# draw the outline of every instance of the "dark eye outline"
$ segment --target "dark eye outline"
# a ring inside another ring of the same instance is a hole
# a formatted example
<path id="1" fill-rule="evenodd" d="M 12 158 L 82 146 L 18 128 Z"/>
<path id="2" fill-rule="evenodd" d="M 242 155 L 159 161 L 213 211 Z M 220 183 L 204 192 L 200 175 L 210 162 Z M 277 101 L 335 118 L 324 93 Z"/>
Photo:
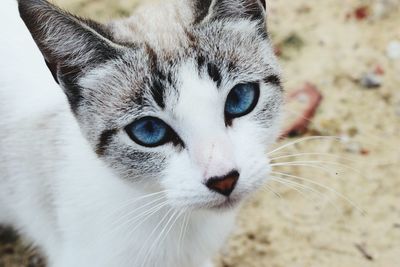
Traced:
<path id="1" fill-rule="evenodd" d="M 227 125 L 231 125 L 233 119 L 245 116 L 249 114 L 254 110 L 257 105 L 259 101 L 260 95 L 260 84 L 255 82 L 251 82 L 253 83 L 242 83 L 238 84 L 231 89 L 226 99 L 225 104 L 224 112 L 225 114 L 225 119 L 227 123 Z M 226 106 L 229 98 L 236 88 L 243 86 L 247 86 L 251 85 L 254 89 L 254 98 L 252 103 L 249 107 L 248 109 L 241 113 L 235 114 L 228 113 L 226 110 Z"/>
<path id="2" fill-rule="evenodd" d="M 177 145 L 182 145 L 183 148 L 185 146 L 184 145 L 180 138 L 170 126 L 162 120 L 156 117 L 151 116 L 147 116 L 136 120 L 130 124 L 125 127 L 125 131 L 132 140 L 139 145 L 144 147 L 153 148 L 161 146 L 171 142 L 176 146 Z M 147 120 L 153 120 L 159 122 L 164 125 L 166 132 L 164 136 L 159 142 L 152 144 L 145 143 L 138 139 L 136 135 L 131 130 L 134 124 L 140 123 Z"/>

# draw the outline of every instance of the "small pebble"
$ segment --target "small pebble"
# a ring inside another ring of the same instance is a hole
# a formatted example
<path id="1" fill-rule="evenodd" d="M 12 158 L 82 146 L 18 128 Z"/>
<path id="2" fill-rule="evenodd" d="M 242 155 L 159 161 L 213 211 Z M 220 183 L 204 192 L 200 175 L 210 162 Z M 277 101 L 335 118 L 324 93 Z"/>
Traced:
<path id="1" fill-rule="evenodd" d="M 382 78 L 373 72 L 372 72 L 365 74 L 361 77 L 359 81 L 361 85 L 365 88 L 369 89 L 373 89 L 380 88 L 382 84 Z"/>
<path id="2" fill-rule="evenodd" d="M 369 15 L 370 11 L 368 6 L 361 6 L 357 8 L 354 11 L 354 15 L 357 20 L 362 20 L 366 19 Z"/>
<path id="3" fill-rule="evenodd" d="M 374 0 L 375 4 L 373 6 L 373 17 L 376 19 L 382 19 L 386 17 L 387 17 L 388 14 L 394 11 L 400 6 L 400 2 L 397 0 Z"/>
<path id="4" fill-rule="evenodd" d="M 386 7 L 387 6 L 380 2 L 379 2 L 375 4 L 373 10 L 373 17 L 377 19 L 380 19 L 384 17 L 388 12 L 388 11 Z"/>
<path id="5" fill-rule="evenodd" d="M 371 152 L 367 149 L 363 149 L 365 148 L 361 149 L 360 154 L 364 156 L 368 156 L 370 153 Z"/>
<path id="6" fill-rule="evenodd" d="M 361 154 L 362 147 L 357 143 L 350 143 L 348 144 L 347 144 L 345 149 L 346 149 L 347 152 L 354 154 Z"/>
<path id="7" fill-rule="evenodd" d="M 291 47 L 299 50 L 300 49 L 304 46 L 304 42 L 302 38 L 296 33 L 293 33 L 289 35 L 283 40 L 282 44 L 287 47 Z"/>
<path id="8" fill-rule="evenodd" d="M 391 41 L 388 46 L 387 49 L 387 55 L 390 59 L 397 60 L 395 59 L 400 59 L 400 42 L 398 41 Z"/>
<path id="9" fill-rule="evenodd" d="M 340 140 L 342 144 L 344 144 L 345 151 L 350 153 L 357 154 L 362 154 L 362 149 L 361 145 L 357 142 L 353 141 L 351 137 L 349 135 L 345 134 L 346 135 L 342 135 Z"/>
<path id="10" fill-rule="evenodd" d="M 384 69 L 381 65 L 377 65 L 375 68 L 374 73 L 377 75 L 383 75 L 385 74 L 385 70 Z"/>
<path id="11" fill-rule="evenodd" d="M 296 11 L 300 14 L 307 14 L 311 12 L 311 7 L 307 5 L 303 5 L 299 7 L 299 9 L 298 7 Z"/>

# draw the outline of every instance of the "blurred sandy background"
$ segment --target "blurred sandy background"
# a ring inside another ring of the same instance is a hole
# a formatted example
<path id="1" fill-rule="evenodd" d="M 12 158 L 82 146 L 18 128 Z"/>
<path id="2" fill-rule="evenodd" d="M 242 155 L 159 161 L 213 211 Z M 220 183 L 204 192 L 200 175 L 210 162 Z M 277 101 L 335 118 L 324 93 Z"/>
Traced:
<path id="1" fill-rule="evenodd" d="M 335 267 L 342 266 L 400 267 L 400 0 L 296 0 L 269 0 L 269 27 L 283 66 L 286 90 L 290 92 L 301 87 L 307 82 L 315 84 L 323 94 L 324 99 L 306 135 L 339 136 L 340 140 L 332 138 L 313 139 L 290 146 L 273 154 L 281 162 L 297 162 L 292 166 L 277 167 L 274 171 L 287 173 L 297 177 L 279 176 L 286 185 L 273 182 L 245 205 L 239 219 L 237 231 L 216 260 L 223 267 L 283 267 L 302 266 Z M 104 21 L 110 18 L 128 15 L 138 4 L 139 0 L 56 0 L 59 4 L 75 13 Z M 0 267 L 41 266 L 40 260 L 28 249 L 22 246 L 11 233 L 0 233 Z M 295 105 L 288 105 L 289 118 L 298 113 Z M 277 146 L 297 140 L 290 139 L 280 142 Z M 309 181 L 299 181 L 300 176 Z M 301 154 L 290 158 L 286 155 Z"/>

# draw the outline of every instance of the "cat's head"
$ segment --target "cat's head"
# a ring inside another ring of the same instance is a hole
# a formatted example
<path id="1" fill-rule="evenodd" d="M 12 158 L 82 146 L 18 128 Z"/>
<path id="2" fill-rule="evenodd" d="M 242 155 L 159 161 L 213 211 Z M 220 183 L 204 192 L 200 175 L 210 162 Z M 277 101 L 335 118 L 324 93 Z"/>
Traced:
<path id="1" fill-rule="evenodd" d="M 279 71 L 266 30 L 265 13 L 265 0 L 183 0 L 161 6 L 154 13 L 154 8 L 145 9 L 132 18 L 103 25 L 73 16 L 42 0 L 19 0 L 20 13 L 42 53 L 51 72 L 66 94 L 72 110 L 85 136 L 100 159 L 120 177 L 135 186 L 144 186 L 149 190 L 165 190 L 168 201 L 173 207 L 207 208 L 214 209 L 224 207 L 241 200 L 264 183 L 268 176 L 269 169 L 266 151 L 278 136 L 282 96 Z"/>

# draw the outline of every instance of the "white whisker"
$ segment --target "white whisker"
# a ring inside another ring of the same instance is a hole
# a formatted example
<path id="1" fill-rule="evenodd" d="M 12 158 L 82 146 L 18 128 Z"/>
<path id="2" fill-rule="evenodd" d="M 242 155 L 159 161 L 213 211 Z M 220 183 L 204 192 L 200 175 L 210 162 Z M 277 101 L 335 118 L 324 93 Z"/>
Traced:
<path id="1" fill-rule="evenodd" d="M 281 146 L 267 153 L 267 155 L 270 155 L 277 152 L 282 150 L 286 148 L 297 144 L 300 143 L 313 140 L 325 140 L 325 139 L 329 140 L 333 140 L 337 141 L 341 140 L 341 138 L 336 136 L 312 136 L 310 137 L 305 137 L 289 143 Z"/>
<path id="2" fill-rule="evenodd" d="M 346 169 L 351 170 L 358 173 L 359 174 L 361 174 L 362 173 L 358 170 L 345 164 L 340 163 L 336 162 L 328 161 L 310 160 L 306 161 L 300 161 L 282 162 L 275 163 L 269 164 L 274 167 L 279 166 L 289 166 L 295 164 L 325 164 L 329 165 L 338 166 Z M 315 165 L 318 166 L 320 165 Z"/>
<path id="3" fill-rule="evenodd" d="M 187 225 L 190 219 L 191 211 L 189 212 L 187 212 L 187 208 L 186 207 L 184 217 L 182 221 L 182 226 L 181 230 L 179 234 L 178 241 L 178 257 L 181 257 L 181 251 L 184 240 L 185 233 L 186 231 Z"/>
<path id="4" fill-rule="evenodd" d="M 173 214 L 171 215 L 163 229 L 160 232 L 157 238 L 155 239 L 145 255 L 141 267 L 145 267 L 147 262 L 150 257 L 152 252 L 154 248 L 155 250 L 165 239 L 176 222 L 179 217 L 181 216 L 184 211 L 185 210 L 181 211 L 175 210 Z"/>
<path id="5" fill-rule="evenodd" d="M 276 177 L 272 177 L 274 182 L 275 181 L 284 185 L 296 191 L 305 198 L 312 202 L 315 200 L 311 198 L 299 189 L 308 190 L 310 191 L 325 201 L 326 200 L 328 200 L 329 204 L 333 206 L 338 214 L 341 215 L 340 209 L 334 202 L 330 200 L 321 192 L 309 186 L 304 185 L 287 179 Z"/>
<path id="6" fill-rule="evenodd" d="M 282 195 L 275 191 L 269 186 L 266 184 L 262 186 L 262 188 L 276 196 L 277 198 L 281 199 L 283 198 Z"/>
<path id="7" fill-rule="evenodd" d="M 146 221 L 152 216 L 162 209 L 163 208 L 168 205 L 166 201 L 165 201 L 161 203 L 160 203 L 155 206 L 136 215 L 128 220 L 125 221 L 119 225 L 118 225 L 113 228 L 112 229 L 109 234 L 112 234 L 119 231 L 125 227 L 128 227 L 128 233 L 124 236 L 128 239 L 128 241 L 135 231 L 137 229 Z M 135 224 L 135 227 L 131 228 L 128 226 Z"/>
<path id="8" fill-rule="evenodd" d="M 347 202 L 352 206 L 358 210 L 363 215 L 364 215 L 366 214 L 367 213 L 347 197 L 342 194 L 336 190 L 332 188 L 319 183 L 314 181 L 310 179 L 305 178 L 300 176 L 292 175 L 284 173 L 278 172 L 272 172 L 273 174 L 282 176 L 295 179 L 301 180 L 317 186 L 321 188 L 325 189 L 335 194 Z"/>
<path id="9" fill-rule="evenodd" d="M 146 240 L 143 243 L 143 245 L 136 256 L 133 266 L 137 266 L 137 261 L 142 258 L 143 249 L 146 249 L 147 244 L 150 240 L 157 230 L 162 224 L 168 217 L 171 212 L 175 212 L 174 211 L 171 207 L 164 215 L 148 236 Z M 141 265 L 142 265 L 144 261 L 143 260 Z"/>
<path id="10" fill-rule="evenodd" d="M 146 208 L 149 206 L 151 206 L 157 202 L 166 198 L 163 196 L 161 196 L 143 205 L 136 207 L 132 210 L 126 213 L 121 216 L 120 217 L 119 215 L 117 220 L 113 222 L 111 226 L 120 224 L 120 223 L 124 221 L 132 215 L 136 213 L 142 209 Z"/>
<path id="11" fill-rule="evenodd" d="M 290 166 L 307 167 L 321 170 L 325 172 L 331 176 L 335 175 L 333 174 L 338 175 L 339 173 L 339 172 L 335 170 L 329 168 L 314 164 L 304 164 L 293 163 L 289 164 L 280 164 L 270 165 L 273 167 L 281 167 Z"/>
<path id="12" fill-rule="evenodd" d="M 290 158 L 304 156 L 324 156 L 331 157 L 336 159 L 340 159 L 350 161 L 355 163 L 359 161 L 357 161 L 353 159 L 347 158 L 349 157 L 344 157 L 328 153 L 298 153 L 296 154 L 288 154 L 280 156 L 275 157 L 270 159 L 271 161 L 275 161 L 276 160 Z"/>

